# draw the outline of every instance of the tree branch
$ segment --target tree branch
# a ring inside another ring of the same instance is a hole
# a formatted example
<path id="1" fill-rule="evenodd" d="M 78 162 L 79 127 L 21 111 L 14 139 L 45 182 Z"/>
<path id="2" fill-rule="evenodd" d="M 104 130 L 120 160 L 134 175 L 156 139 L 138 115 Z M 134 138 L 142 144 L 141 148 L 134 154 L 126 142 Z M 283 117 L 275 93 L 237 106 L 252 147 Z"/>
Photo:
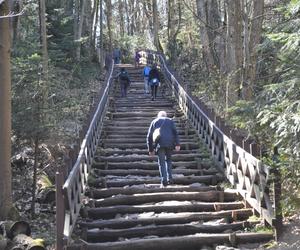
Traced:
<path id="1" fill-rule="evenodd" d="M 8 14 L 4 16 L 0 16 L 0 19 L 9 18 L 23 15 L 25 11 L 23 10 L 18 13 L 10 12 Z M 1 4 L 1 0 L 0 1 L 0 6 Z"/>

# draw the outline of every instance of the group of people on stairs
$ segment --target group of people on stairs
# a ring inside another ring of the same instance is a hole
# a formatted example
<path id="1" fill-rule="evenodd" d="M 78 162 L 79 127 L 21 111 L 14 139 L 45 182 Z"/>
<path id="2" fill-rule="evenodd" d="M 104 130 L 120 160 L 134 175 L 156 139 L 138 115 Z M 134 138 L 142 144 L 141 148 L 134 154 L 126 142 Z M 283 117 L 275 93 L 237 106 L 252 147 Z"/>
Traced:
<path id="1" fill-rule="evenodd" d="M 158 70 L 156 65 L 154 65 L 151 69 L 149 65 L 146 65 L 143 70 L 144 84 L 144 92 L 145 94 L 149 94 L 149 86 L 151 89 L 151 100 L 154 101 L 157 97 L 157 91 L 161 81 L 160 78 L 160 74 Z M 120 71 L 117 75 L 116 78 L 120 79 L 119 80 L 121 92 L 121 97 L 126 97 L 127 95 L 127 91 L 130 85 L 131 81 L 128 73 L 124 67 L 122 67 Z"/>
<path id="2" fill-rule="evenodd" d="M 149 155 L 153 157 L 156 153 L 158 157 L 158 163 L 160 175 L 161 183 L 161 188 L 174 183 L 172 173 L 172 154 L 173 150 L 178 151 L 180 150 L 180 146 L 178 133 L 175 124 L 173 120 L 167 117 L 167 113 L 164 111 L 160 111 L 155 119 L 151 123 L 147 135 L 147 144 Z M 151 89 L 151 100 L 154 101 L 157 96 L 157 90 L 160 83 L 160 77 L 159 72 L 155 63 L 152 68 L 148 65 L 145 66 L 143 70 L 144 84 L 144 93 L 149 95 L 149 86 Z M 119 80 L 121 92 L 121 97 L 126 97 L 128 88 L 130 85 L 131 81 L 128 73 L 123 66 L 120 71 L 116 76 Z"/>

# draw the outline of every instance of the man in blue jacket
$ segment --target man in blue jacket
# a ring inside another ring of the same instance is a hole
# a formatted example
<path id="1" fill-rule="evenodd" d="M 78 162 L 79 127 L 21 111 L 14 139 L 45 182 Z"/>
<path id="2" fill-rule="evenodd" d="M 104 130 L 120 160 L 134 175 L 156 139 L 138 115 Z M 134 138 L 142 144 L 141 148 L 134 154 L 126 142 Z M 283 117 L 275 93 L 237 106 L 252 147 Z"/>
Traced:
<path id="1" fill-rule="evenodd" d="M 147 139 L 147 143 L 149 154 L 150 156 L 154 156 L 156 151 L 158 158 L 158 162 L 161 180 L 161 187 L 164 187 L 168 185 L 173 183 L 172 174 L 172 164 L 171 157 L 173 149 L 175 148 L 175 151 L 179 151 L 180 149 L 179 139 L 175 124 L 173 120 L 167 117 L 167 113 L 164 111 L 160 111 L 157 116 L 157 118 L 152 121 L 148 130 Z M 154 130 L 160 128 L 160 135 L 158 139 L 154 142 L 153 134 L 155 134 Z"/>

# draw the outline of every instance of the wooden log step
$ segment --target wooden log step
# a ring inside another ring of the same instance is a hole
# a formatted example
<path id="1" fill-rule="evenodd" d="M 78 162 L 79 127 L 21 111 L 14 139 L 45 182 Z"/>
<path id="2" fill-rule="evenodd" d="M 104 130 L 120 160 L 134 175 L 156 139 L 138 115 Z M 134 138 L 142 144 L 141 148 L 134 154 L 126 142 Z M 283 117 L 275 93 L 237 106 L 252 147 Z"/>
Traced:
<path id="1" fill-rule="evenodd" d="M 142 135 L 146 137 L 146 136 L 148 129 L 149 126 L 143 128 L 134 126 L 134 123 L 130 128 L 130 129 L 127 127 L 121 127 L 104 126 L 104 127 L 103 131 L 107 133 L 107 135 L 112 134 L 119 134 L 117 135 L 127 134 Z M 185 135 L 186 131 L 184 129 L 178 128 L 177 127 L 177 131 L 179 135 Z M 194 135 L 197 133 L 193 130 L 189 129 L 188 131 L 188 135 Z M 150 123 L 149 124 L 150 126 Z"/>
<path id="2" fill-rule="evenodd" d="M 184 250 L 199 250 L 199 247 L 203 246 L 219 244 L 236 244 L 256 242 L 265 242 L 273 239 L 273 233 L 234 233 L 212 234 L 206 234 L 200 233 L 198 234 L 190 235 L 174 237 L 169 237 L 153 238 L 125 241 L 102 243 L 84 243 L 83 245 L 73 246 L 67 249 L 77 250 L 81 249 L 92 250 L 130 250 L 134 249 L 145 250 L 161 249 Z"/>
<path id="3" fill-rule="evenodd" d="M 118 142 L 120 143 L 114 142 L 107 142 L 107 140 L 104 144 L 106 148 L 109 147 L 109 148 L 126 149 L 147 149 L 147 147 L 146 142 L 142 143 L 124 143 Z M 199 147 L 199 143 L 183 142 L 185 141 L 181 142 L 181 147 L 184 149 L 188 149 L 186 148 L 192 149 L 196 149 Z"/>
<path id="4" fill-rule="evenodd" d="M 154 118 L 157 116 L 157 113 L 153 111 L 147 111 L 143 110 L 145 111 L 135 112 L 128 112 L 130 111 L 124 112 L 115 112 L 112 114 L 114 118 L 128 118 L 143 117 L 145 120 L 147 117 Z M 169 113 L 168 115 L 169 117 L 173 117 L 175 114 L 174 110 L 173 112 Z"/>
<path id="5" fill-rule="evenodd" d="M 147 122 L 143 120 L 134 121 L 128 122 L 130 121 L 121 121 L 116 123 L 114 120 L 110 120 L 112 121 L 105 123 L 106 126 L 125 127 L 127 126 L 128 127 L 132 126 L 134 124 L 136 126 L 142 127 L 149 128 L 150 124 Z M 180 121 L 174 120 L 176 121 L 174 121 L 177 126 L 177 124 L 179 125 L 183 123 Z"/>
<path id="6" fill-rule="evenodd" d="M 129 162 L 131 163 L 125 162 L 118 162 L 114 163 L 108 162 L 94 162 L 93 165 L 94 168 L 103 169 L 111 169 L 109 170 L 116 169 L 138 169 L 151 170 L 159 168 L 157 162 Z M 209 159 L 204 159 L 197 163 L 197 161 L 184 162 L 178 161 L 179 162 L 173 161 L 172 164 L 173 169 L 180 168 L 196 169 L 199 167 L 203 169 L 209 169 L 213 164 L 211 160 Z"/>
<path id="7" fill-rule="evenodd" d="M 174 107 L 173 103 L 168 102 L 170 101 L 163 100 L 163 98 L 160 98 L 161 100 L 155 102 L 151 102 L 148 98 L 143 98 L 145 99 L 138 99 L 136 102 L 135 100 L 131 101 L 127 100 L 127 102 L 118 100 L 116 102 L 116 106 L 119 107 L 128 107 L 128 110 L 130 110 L 130 107 L 137 107 L 135 106 L 142 107 L 159 107 L 163 110 L 165 108 L 170 108 Z"/>
<path id="8" fill-rule="evenodd" d="M 140 108 L 141 107 L 156 107 L 161 109 L 162 111 L 165 108 L 171 108 L 173 107 L 173 103 L 167 102 L 162 103 L 160 102 L 143 102 L 137 103 L 139 104 L 133 103 L 128 103 L 130 102 L 124 103 L 126 102 L 118 102 L 120 101 L 116 102 L 116 106 L 117 108 L 122 107 L 127 107 L 129 109 L 136 107 L 137 104 Z"/>
<path id="9" fill-rule="evenodd" d="M 104 148 L 106 149 L 100 148 L 98 148 L 95 154 L 98 155 L 110 156 L 111 155 L 130 155 L 134 154 L 135 155 L 146 155 L 148 154 L 148 150 L 135 150 L 134 152 L 131 150 L 123 150 Z M 175 153 L 178 154 L 182 154 L 199 153 L 200 151 L 201 150 L 202 152 L 206 150 L 204 150 L 202 151 L 202 147 L 200 147 L 200 149 L 188 150 L 181 150 Z M 205 147 L 203 144 L 203 148 Z"/>
<path id="10" fill-rule="evenodd" d="M 106 124 L 104 125 L 104 129 L 108 128 L 117 130 L 119 129 L 121 130 L 127 128 L 128 131 L 133 131 L 136 129 L 140 129 L 147 132 L 150 125 L 152 120 L 150 119 L 146 121 L 144 121 L 144 124 L 139 123 L 135 123 L 135 122 L 129 119 L 127 120 L 116 120 L 114 119 L 112 123 L 113 124 Z M 176 123 L 176 127 L 178 131 L 185 131 L 184 126 L 184 124 Z M 126 125 L 126 123 L 131 123 L 130 125 Z"/>
<path id="11" fill-rule="evenodd" d="M 152 107 L 146 106 L 142 107 L 136 106 L 137 107 L 133 107 L 129 110 L 134 111 L 152 111 L 157 113 L 162 110 L 162 108 L 160 107 Z M 184 113 L 178 109 L 175 109 L 175 111 L 173 107 L 171 108 L 163 108 L 163 110 L 167 112 L 167 114 L 171 114 L 169 113 L 173 112 L 176 114 L 179 114 Z M 120 112 L 124 112 L 128 111 L 128 107 L 123 107 L 119 105 L 118 106 L 114 111 Z"/>
<path id="12" fill-rule="evenodd" d="M 168 236 L 175 236 L 190 235 L 200 233 L 209 233 L 213 234 L 218 233 L 222 233 L 225 231 L 233 231 L 246 229 L 251 227 L 251 223 L 247 222 L 238 222 L 230 224 L 210 225 L 175 224 L 171 225 L 151 225 L 142 227 L 138 227 L 126 229 L 97 229 L 87 230 L 84 234 L 82 238 L 87 241 L 91 243 L 103 242 L 112 241 L 118 241 L 119 237 L 126 238 L 133 238 L 151 236 L 165 237 Z"/>
<path id="13" fill-rule="evenodd" d="M 142 161 L 157 161 L 157 159 L 158 158 L 147 155 L 128 155 L 124 156 L 112 156 L 108 157 L 104 156 L 96 156 L 95 159 L 96 162 L 107 162 L 123 162 Z M 193 161 L 198 158 L 201 159 L 210 157 L 210 153 L 199 153 L 193 154 L 193 153 L 182 155 L 184 154 L 176 154 L 176 151 L 172 156 L 172 160 L 175 161 Z"/>
<path id="14" fill-rule="evenodd" d="M 86 228 L 90 229 L 95 228 L 113 228 L 117 229 L 134 227 L 140 225 L 142 226 L 154 224 L 157 225 L 180 224 L 195 222 L 203 222 L 220 219 L 224 219 L 228 223 L 235 221 L 242 221 L 247 219 L 254 214 L 252 209 L 236 209 L 234 210 L 229 210 L 213 212 L 190 212 L 168 213 L 164 213 L 146 216 L 132 215 L 129 219 L 126 215 L 126 218 L 123 217 L 115 219 L 105 220 L 83 221 L 79 222 L 79 224 L 82 228 Z"/>
<path id="15" fill-rule="evenodd" d="M 102 141 L 100 142 L 106 144 L 104 145 L 119 144 L 123 144 L 123 143 L 135 145 L 136 144 L 146 144 L 146 135 L 145 137 L 135 138 L 126 138 L 120 137 L 115 139 L 109 138 L 100 140 Z M 180 143 L 183 144 L 190 144 L 192 145 L 197 144 L 197 147 L 199 143 L 198 140 L 200 139 L 196 138 L 191 139 L 187 138 L 180 138 Z"/>
<path id="16" fill-rule="evenodd" d="M 147 193 L 169 192 L 200 192 L 216 190 L 222 191 L 221 187 L 217 186 L 176 186 L 174 185 L 168 186 L 164 188 L 160 188 L 160 185 L 149 185 L 147 186 L 136 186 L 128 187 L 116 188 L 112 188 L 96 189 L 92 188 L 88 191 L 91 198 L 98 199 L 103 198 L 110 197 L 114 195 L 129 195 Z"/>
<path id="17" fill-rule="evenodd" d="M 117 140 L 115 139 L 120 139 L 121 136 L 123 140 L 124 138 L 129 139 L 140 140 L 142 139 L 145 143 L 146 139 L 146 134 L 142 135 L 130 134 L 124 134 L 124 135 L 109 133 L 105 133 L 100 136 L 101 139 L 112 139 Z M 198 139 L 194 137 L 196 136 L 194 135 L 179 135 L 180 139 L 183 140 L 181 139 L 187 140 L 191 140 L 198 141 Z"/>
<path id="18" fill-rule="evenodd" d="M 209 212 L 225 210 L 232 210 L 244 208 L 244 202 L 225 202 L 227 203 L 221 202 L 190 202 L 184 201 L 186 202 L 172 202 L 172 204 L 168 203 L 145 205 L 133 205 L 135 206 L 127 205 L 123 205 L 107 207 L 95 208 L 86 208 L 88 217 L 93 219 L 97 219 L 102 218 L 102 219 L 113 218 L 117 214 L 143 213 L 150 212 L 158 213 L 167 212 L 171 212 L 175 213 L 182 212 Z"/>
<path id="19" fill-rule="evenodd" d="M 146 176 L 158 176 L 159 174 L 159 170 L 150 170 L 132 169 L 126 170 L 128 169 L 123 169 L 109 170 L 111 169 L 106 170 L 94 169 L 93 172 L 97 176 L 104 176 L 108 175 L 121 176 L 133 175 Z M 175 174 L 180 174 L 185 176 L 192 175 L 213 175 L 218 173 L 218 170 L 213 168 L 214 169 L 205 169 L 201 170 L 193 169 L 173 169 L 172 173 Z"/>
<path id="20" fill-rule="evenodd" d="M 239 198 L 238 194 L 234 192 L 214 191 L 208 191 L 204 192 L 172 192 L 174 193 L 167 192 L 142 194 L 126 195 L 120 195 L 113 197 L 92 200 L 94 205 L 97 207 L 111 206 L 120 205 L 136 205 L 144 203 L 155 202 L 160 202 L 173 200 L 180 201 L 190 201 L 213 202 L 233 202 Z"/>
<path id="21" fill-rule="evenodd" d="M 106 177 L 94 179 L 90 179 L 89 182 L 90 185 L 96 187 L 120 187 L 136 185 L 151 184 L 159 184 L 161 180 L 160 181 L 160 177 L 154 177 L 142 179 L 141 177 L 137 178 L 137 176 L 129 176 L 124 180 L 125 179 L 119 180 L 115 180 L 115 176 L 112 176 L 110 180 Z M 174 184 L 181 185 L 189 185 L 195 183 L 201 183 L 209 185 L 216 185 L 218 182 L 223 180 L 224 178 L 220 176 L 216 175 L 205 175 L 201 176 L 194 176 L 178 177 L 174 178 Z"/>

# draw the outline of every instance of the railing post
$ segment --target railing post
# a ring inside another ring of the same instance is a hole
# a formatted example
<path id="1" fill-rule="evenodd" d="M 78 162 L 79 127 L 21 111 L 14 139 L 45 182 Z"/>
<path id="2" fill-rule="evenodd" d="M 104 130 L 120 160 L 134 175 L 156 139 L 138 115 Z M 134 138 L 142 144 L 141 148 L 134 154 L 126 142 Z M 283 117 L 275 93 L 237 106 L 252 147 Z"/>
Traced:
<path id="1" fill-rule="evenodd" d="M 58 170 L 55 177 L 56 183 L 56 250 L 63 250 L 64 248 L 64 241 L 63 237 L 64 225 L 65 218 L 64 217 L 65 209 L 65 205 L 64 200 L 62 187 L 64 183 L 64 175 L 62 171 Z"/>

